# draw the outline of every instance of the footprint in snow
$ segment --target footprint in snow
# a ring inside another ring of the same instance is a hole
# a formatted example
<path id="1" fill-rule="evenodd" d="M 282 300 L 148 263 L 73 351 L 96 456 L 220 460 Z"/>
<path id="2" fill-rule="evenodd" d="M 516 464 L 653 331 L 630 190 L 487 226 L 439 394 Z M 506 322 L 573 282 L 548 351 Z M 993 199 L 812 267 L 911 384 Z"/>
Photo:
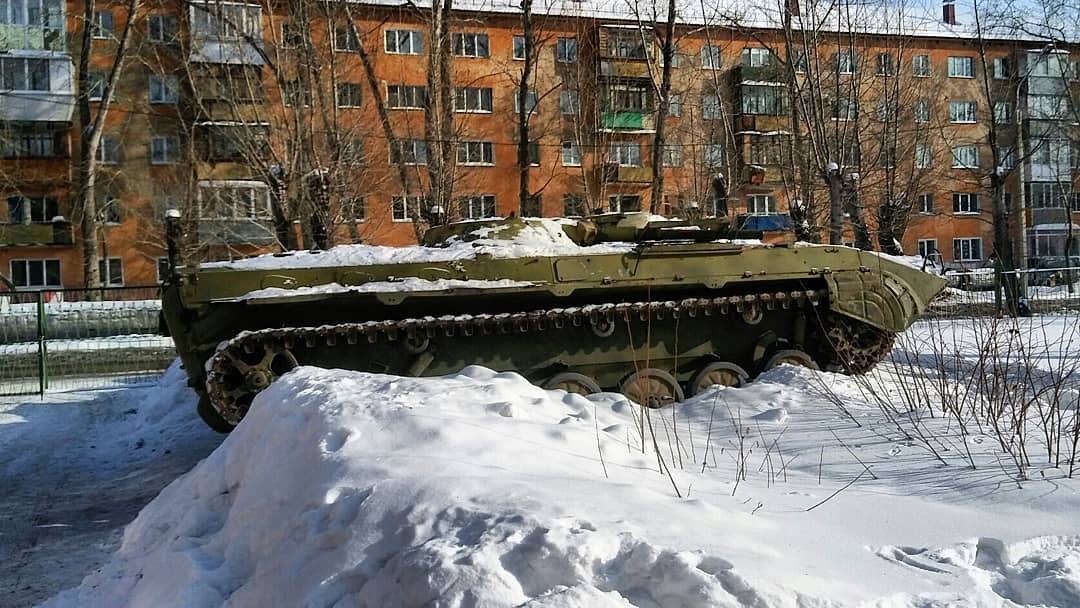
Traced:
<path id="1" fill-rule="evenodd" d="M 891 457 L 895 457 L 901 455 L 904 451 L 902 447 L 898 446 L 895 446 L 888 450 L 887 454 Z"/>

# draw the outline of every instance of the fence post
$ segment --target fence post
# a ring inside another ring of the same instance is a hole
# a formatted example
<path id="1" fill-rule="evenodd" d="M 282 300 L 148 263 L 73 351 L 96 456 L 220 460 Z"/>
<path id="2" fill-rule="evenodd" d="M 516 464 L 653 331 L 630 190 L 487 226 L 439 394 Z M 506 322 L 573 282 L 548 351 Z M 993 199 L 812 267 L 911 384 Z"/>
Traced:
<path id="1" fill-rule="evenodd" d="M 47 341 L 46 337 L 47 323 L 45 312 L 45 293 L 43 289 L 36 292 L 37 300 L 37 326 L 38 340 L 39 362 L 39 395 L 43 398 L 48 385 L 47 352 Z"/>

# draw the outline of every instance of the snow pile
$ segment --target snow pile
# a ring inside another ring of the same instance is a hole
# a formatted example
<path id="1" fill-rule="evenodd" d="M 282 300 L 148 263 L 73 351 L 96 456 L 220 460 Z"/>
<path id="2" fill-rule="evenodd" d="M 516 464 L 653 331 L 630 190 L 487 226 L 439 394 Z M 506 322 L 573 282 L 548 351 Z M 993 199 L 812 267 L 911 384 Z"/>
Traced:
<path id="1" fill-rule="evenodd" d="M 516 375 L 473 367 L 451 377 L 419 379 L 300 367 L 260 394 L 245 420 L 211 456 L 162 492 L 125 531 L 123 544 L 110 562 L 46 606 L 493 606 L 568 607 L 837 606 L 926 607 L 1002 605 L 1034 599 L 1053 606 L 1080 606 L 1080 540 L 1075 535 L 1078 487 L 1060 475 L 1029 492 L 1012 486 L 994 463 L 993 440 L 971 443 L 978 467 L 944 470 L 899 427 L 859 401 L 854 379 L 794 368 L 779 368 L 743 389 L 717 389 L 641 420 L 639 409 L 615 394 L 582 397 L 538 388 Z M 845 399 L 843 413 L 815 393 L 824 385 Z"/>
<path id="2" fill-rule="evenodd" d="M 262 255 L 239 260 L 203 264 L 202 268 L 227 268 L 241 270 L 336 267 L 341 266 L 443 262 L 474 258 L 480 254 L 500 258 L 539 257 L 616 253 L 624 253 L 632 249 L 632 243 L 607 243 L 583 247 L 570 240 L 561 226 L 571 220 L 555 219 L 530 219 L 512 239 L 491 238 L 485 236 L 501 228 L 479 228 L 475 234 L 486 235 L 470 241 L 455 240 L 444 247 L 428 247 L 420 246 L 398 247 L 362 245 L 340 245 L 325 251 L 304 251 Z"/>
<path id="3" fill-rule="evenodd" d="M 312 287 L 304 286 L 293 289 L 275 288 L 266 288 L 250 292 L 237 298 L 230 298 L 226 301 L 244 301 L 287 297 L 291 298 L 309 296 L 317 296 L 326 294 L 355 293 L 419 292 L 436 291 L 447 291 L 459 289 L 499 289 L 532 287 L 535 283 L 505 279 L 493 280 L 470 280 L 448 279 L 429 280 L 412 277 L 407 277 L 393 281 L 374 281 L 358 285 L 346 286 L 336 283 L 331 283 Z"/>

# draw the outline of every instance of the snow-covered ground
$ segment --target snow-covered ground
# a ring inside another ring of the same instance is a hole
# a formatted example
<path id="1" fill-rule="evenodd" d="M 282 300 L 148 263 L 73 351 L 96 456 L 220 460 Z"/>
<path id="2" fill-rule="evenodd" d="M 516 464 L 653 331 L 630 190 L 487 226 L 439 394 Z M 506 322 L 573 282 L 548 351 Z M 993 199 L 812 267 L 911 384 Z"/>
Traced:
<path id="1" fill-rule="evenodd" d="M 1050 462 L 1035 424 L 1025 469 L 1016 466 L 991 425 L 977 426 L 975 413 L 943 416 L 941 395 L 907 407 L 904 390 L 931 394 L 925 384 L 960 384 L 990 369 L 986 341 L 997 336 L 1028 336 L 1028 383 L 1040 382 L 1031 369 L 1059 379 L 1061 432 L 1077 424 L 1077 379 L 1067 374 L 1079 359 L 1076 317 L 1041 317 L 992 325 L 972 321 L 922 322 L 900 341 L 893 360 L 862 380 L 785 366 L 740 389 L 715 389 L 675 408 L 649 412 L 648 419 L 618 394 L 579 396 L 536 388 L 516 375 L 473 367 L 444 378 L 417 379 L 300 367 L 260 395 L 245 421 L 209 456 L 162 491 L 126 529 L 120 547 L 103 566 L 104 550 L 87 551 L 77 533 L 51 550 L 24 550 L 19 582 L 43 576 L 65 548 L 66 573 L 37 584 L 59 590 L 82 564 L 86 580 L 49 601 L 46 606 L 508 606 L 563 607 L 836 606 L 913 607 L 1080 606 L 1080 481 L 1069 478 L 1067 464 Z M 24 502 L 5 498 L 4 508 L 54 510 L 40 525 L 86 526 L 97 517 L 58 505 L 60 496 L 86 507 L 113 492 L 144 499 L 166 475 L 178 472 L 182 459 L 138 461 L 147 448 L 182 450 L 188 463 L 211 450 L 216 439 L 198 428 L 179 371 L 173 368 L 157 391 L 114 395 L 136 411 L 78 418 L 61 398 L 42 406 L 59 424 L 31 417 L 28 404 L 0 416 L 0 440 L 13 436 L 20 442 L 0 441 L 7 479 L 20 480 Z M 53 468 L 49 453 L 66 440 L 60 459 L 93 455 L 86 442 L 107 446 L 92 463 Z"/>

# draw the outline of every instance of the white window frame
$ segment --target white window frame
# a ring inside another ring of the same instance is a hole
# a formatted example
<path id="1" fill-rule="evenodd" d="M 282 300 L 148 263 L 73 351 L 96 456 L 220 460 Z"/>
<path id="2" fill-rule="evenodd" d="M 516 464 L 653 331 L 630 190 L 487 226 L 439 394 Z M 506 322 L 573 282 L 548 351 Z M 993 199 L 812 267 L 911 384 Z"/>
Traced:
<path id="1" fill-rule="evenodd" d="M 1014 169 L 1016 165 L 1016 157 L 1015 148 L 1010 146 L 1003 146 L 998 148 L 998 155 L 1001 167 L 1006 170 Z"/>
<path id="2" fill-rule="evenodd" d="M 703 149 L 703 166 L 710 168 L 722 167 L 724 163 L 724 145 L 721 143 L 705 143 Z"/>
<path id="3" fill-rule="evenodd" d="M 270 203 L 270 189 L 268 183 L 252 180 L 205 180 L 197 183 L 198 214 L 200 220 L 215 221 L 266 221 L 272 218 Z M 212 195 L 220 201 L 220 193 L 225 190 L 240 191 L 246 191 L 249 198 L 246 210 L 236 205 L 244 201 L 236 199 L 228 201 L 231 213 L 221 213 L 222 209 L 208 209 L 206 195 Z"/>
<path id="4" fill-rule="evenodd" d="M 493 92 L 492 88 L 486 87 L 455 87 L 454 92 L 454 111 L 457 113 L 479 113 L 488 114 L 493 112 Z"/>
<path id="5" fill-rule="evenodd" d="M 668 117 L 681 117 L 682 109 L 682 94 L 676 93 L 670 93 L 668 101 Z"/>
<path id="6" fill-rule="evenodd" d="M 99 274 L 103 285 L 109 287 L 121 287 L 125 285 L 124 276 L 123 258 L 117 257 L 106 257 L 99 259 Z M 119 281 L 112 281 L 112 270 L 115 266 L 119 268 Z"/>
<path id="7" fill-rule="evenodd" d="M 617 141 L 609 142 L 609 162 L 615 163 L 622 167 L 642 167 L 642 152 L 640 142 Z"/>
<path id="8" fill-rule="evenodd" d="M 702 46 L 700 53 L 701 65 L 702 69 L 708 69 L 717 70 L 722 68 L 722 58 L 721 47 L 714 45 L 706 45 Z"/>
<path id="9" fill-rule="evenodd" d="M 1011 74 L 1011 66 L 1008 57 L 995 57 L 993 60 L 993 78 L 997 80 L 1006 80 L 1010 78 Z"/>
<path id="10" fill-rule="evenodd" d="M 262 38 L 262 5 L 239 2 L 198 2 L 190 3 L 189 24 L 191 35 L 194 39 L 234 40 L 242 41 L 248 38 Z M 239 24 L 232 17 L 236 15 L 223 16 L 222 11 L 237 11 L 240 17 Z"/>
<path id="11" fill-rule="evenodd" d="M 973 124 L 977 122 L 978 112 L 978 106 L 977 102 L 968 100 L 962 100 L 958 101 L 950 101 L 950 122 L 954 124 Z"/>
<path id="12" fill-rule="evenodd" d="M 976 215 L 980 213 L 980 203 L 978 193 L 964 192 L 955 192 L 952 194 L 953 204 L 953 213 L 956 215 Z"/>
<path id="13" fill-rule="evenodd" d="M 107 40 L 113 39 L 115 32 L 115 18 L 111 9 L 95 10 L 93 17 L 93 22 L 91 28 L 91 35 L 92 39 Z M 105 21 L 108 21 L 108 28 L 105 27 Z"/>
<path id="14" fill-rule="evenodd" d="M 936 213 L 935 198 L 933 193 L 922 193 L 917 195 L 916 205 L 920 214 L 929 215 Z"/>
<path id="15" fill-rule="evenodd" d="M 632 194 L 612 194 L 608 196 L 608 206 L 609 212 L 616 213 L 623 213 L 642 210 L 642 201 L 640 195 Z M 629 205 L 632 211 L 627 211 L 623 208 L 628 206 L 623 203 L 634 201 L 636 200 L 636 205 Z M 636 210 L 631 208 L 636 207 Z"/>
<path id="16" fill-rule="evenodd" d="M 159 44 L 170 44 L 177 42 L 178 30 L 178 19 L 175 14 L 163 13 L 152 13 L 147 16 L 147 36 L 150 41 Z"/>
<path id="17" fill-rule="evenodd" d="M 339 223 L 343 224 L 350 223 L 362 223 L 367 221 L 367 197 L 363 195 L 353 195 L 342 199 L 339 203 Z M 352 213 L 346 214 L 346 210 L 353 211 Z M 354 212 L 359 208 L 359 213 Z"/>
<path id="18" fill-rule="evenodd" d="M 516 61 L 524 61 L 525 57 L 525 35 L 514 35 L 512 38 L 512 58 Z"/>
<path id="19" fill-rule="evenodd" d="M 150 75 L 148 79 L 148 95 L 150 104 L 175 105 L 179 100 L 179 80 L 177 76 L 171 75 Z"/>
<path id="20" fill-rule="evenodd" d="M 930 55 L 926 54 L 918 54 L 913 56 L 912 73 L 913 77 L 917 77 L 921 78 L 930 77 L 932 72 L 932 64 Z"/>
<path id="21" fill-rule="evenodd" d="M 405 165 L 418 166 L 425 166 L 427 163 L 427 149 L 425 140 L 419 139 L 400 139 L 395 142 L 399 149 L 399 154 L 402 155 L 401 163 Z M 394 152 L 391 148 L 391 156 L 390 160 L 391 164 L 396 164 L 394 157 Z M 403 153 L 407 147 L 412 149 L 407 157 Z"/>
<path id="22" fill-rule="evenodd" d="M 742 50 L 741 58 L 743 67 L 758 68 L 767 67 L 771 65 L 772 61 L 772 53 L 768 49 L 760 47 L 747 47 Z"/>
<path id="23" fill-rule="evenodd" d="M 885 52 L 879 52 L 876 56 L 876 70 L 875 74 L 878 76 L 894 76 L 896 72 L 896 64 L 895 57 L 893 54 Z"/>
<path id="24" fill-rule="evenodd" d="M 916 143 L 915 148 L 915 167 L 918 169 L 928 169 L 932 167 L 933 163 L 933 149 L 930 143 Z"/>
<path id="25" fill-rule="evenodd" d="M 53 288 L 62 288 L 62 267 L 61 260 L 56 258 L 17 258 L 9 261 L 9 276 L 16 289 L 31 290 Z M 15 283 L 16 274 L 15 269 L 16 264 L 22 264 L 24 267 L 23 275 L 27 278 L 27 282 L 24 286 Z M 30 265 L 33 263 L 40 263 L 40 283 L 34 283 L 30 281 L 31 276 Z M 56 283 L 49 283 L 48 278 L 50 274 L 55 274 L 57 281 Z M 55 264 L 55 273 L 50 273 L 47 266 Z"/>
<path id="26" fill-rule="evenodd" d="M 761 216 L 774 215 L 778 213 L 778 209 L 775 196 L 766 194 L 748 195 L 746 201 L 747 214 L 753 216 Z"/>
<path id="27" fill-rule="evenodd" d="M 469 195 L 461 197 L 458 201 L 459 208 L 462 219 L 473 220 L 485 218 L 496 217 L 497 213 L 496 196 L 493 194 L 480 194 L 476 195 Z"/>
<path id="28" fill-rule="evenodd" d="M 104 165 L 115 165 L 120 163 L 120 139 L 113 135 L 102 135 L 97 150 L 97 163 Z"/>
<path id="29" fill-rule="evenodd" d="M 556 42 L 556 61 L 559 63 L 577 63 L 578 51 L 577 38 L 573 37 L 559 37 Z"/>
<path id="30" fill-rule="evenodd" d="M 931 108 L 929 100 L 923 99 L 919 99 L 914 102 L 913 107 L 913 120 L 915 123 L 922 124 L 929 123 L 931 116 Z"/>
<path id="31" fill-rule="evenodd" d="M 974 78 L 974 58 L 970 56 L 948 56 L 948 78 Z"/>
<path id="32" fill-rule="evenodd" d="M 451 34 L 451 51 L 453 56 L 464 58 L 490 58 L 490 36 L 485 32 L 456 32 Z M 470 40 L 472 48 L 470 52 Z"/>
<path id="33" fill-rule="evenodd" d="M 422 110 L 426 108 L 428 92 L 424 85 L 387 84 L 386 107 L 391 110 Z"/>
<path id="34" fill-rule="evenodd" d="M 954 262 L 979 262 L 983 260 L 982 242 L 982 238 L 978 237 L 959 237 L 952 239 Z M 976 244 L 978 251 L 976 256 L 974 250 Z M 960 255 L 956 256 L 959 251 Z M 965 249 L 967 250 L 965 255 Z"/>
<path id="35" fill-rule="evenodd" d="M 391 218 L 393 222 L 410 222 L 414 219 L 411 214 L 419 214 L 423 196 L 417 195 L 399 196 L 391 197 Z"/>
<path id="36" fill-rule="evenodd" d="M 339 82 L 336 84 L 335 97 L 335 103 L 338 108 L 358 108 L 362 107 L 362 84 L 351 82 Z M 342 96 L 343 90 L 348 91 L 350 99 L 342 100 Z M 355 95 L 356 100 L 351 98 Z M 342 87 L 348 87 L 344 90 Z"/>
<path id="37" fill-rule="evenodd" d="M 113 226 L 121 224 L 123 220 L 121 208 L 121 201 L 117 196 L 111 195 L 105 195 L 98 203 L 99 206 L 97 210 L 99 221 L 102 225 Z"/>
<path id="38" fill-rule="evenodd" d="M 8 91 L 43 92 L 52 91 L 52 80 L 50 59 L 44 57 L 2 56 L 0 60 L 4 82 L 0 87 Z M 7 82 L 6 74 L 15 71 L 19 72 L 16 76 L 16 82 Z M 17 70 L 8 69 L 12 65 L 18 65 Z"/>
<path id="39" fill-rule="evenodd" d="M 494 144 L 490 141 L 460 141 L 457 146 L 457 164 L 465 166 L 491 166 L 495 165 L 494 152 Z"/>
<path id="40" fill-rule="evenodd" d="M 332 41 L 332 50 L 335 52 L 358 52 L 362 43 L 359 36 L 356 26 L 350 22 L 337 24 L 334 27 Z M 344 39 L 341 38 L 344 33 Z"/>
<path id="41" fill-rule="evenodd" d="M 836 52 L 836 70 L 837 74 L 846 74 L 844 75 L 854 74 L 856 69 L 856 57 L 855 52 L 849 49 L 841 50 Z"/>
<path id="42" fill-rule="evenodd" d="M 396 55 L 421 55 L 424 51 L 424 45 L 423 32 L 419 30 L 389 28 L 384 31 L 384 53 Z M 393 36 L 393 43 L 391 43 L 391 36 Z"/>
<path id="43" fill-rule="evenodd" d="M 975 169 L 979 167 L 979 154 L 977 145 L 964 145 L 962 146 L 956 146 L 952 147 L 952 168 L 971 169 Z"/>
<path id="44" fill-rule="evenodd" d="M 528 114 L 531 115 L 538 113 L 538 108 L 539 98 L 537 92 L 529 89 L 526 94 L 526 106 L 528 109 Z M 514 91 L 514 101 L 515 113 L 521 113 L 520 102 L 520 98 L 517 93 L 517 88 Z"/>
<path id="45" fill-rule="evenodd" d="M 721 103 L 719 95 L 713 94 L 706 94 L 702 96 L 702 120 L 718 120 L 722 119 Z"/>
<path id="46" fill-rule="evenodd" d="M 561 142 L 561 154 L 562 166 L 567 167 L 580 167 L 582 164 L 581 149 L 577 142 L 568 140 Z"/>
<path id="47" fill-rule="evenodd" d="M 996 124 L 1010 124 L 1013 119 L 1013 110 L 1012 103 L 1005 101 L 999 101 L 994 103 L 993 110 L 993 119 Z"/>
<path id="48" fill-rule="evenodd" d="M 163 271 L 168 272 L 169 262 L 169 258 L 166 256 L 157 256 L 155 259 L 155 269 L 156 283 L 161 285 L 167 277 L 167 274 L 163 274 Z"/>
<path id="49" fill-rule="evenodd" d="M 662 151 L 662 166 L 668 168 L 672 168 L 681 167 L 683 164 L 683 146 L 680 144 L 665 144 Z"/>
<path id="50" fill-rule="evenodd" d="M 178 136 L 152 136 L 150 142 L 150 165 L 172 165 L 178 162 L 180 154 L 180 141 Z"/>
<path id="51" fill-rule="evenodd" d="M 938 246 L 938 239 L 934 238 L 917 239 L 917 250 L 919 255 L 925 259 L 929 259 L 932 256 L 940 253 Z"/>

